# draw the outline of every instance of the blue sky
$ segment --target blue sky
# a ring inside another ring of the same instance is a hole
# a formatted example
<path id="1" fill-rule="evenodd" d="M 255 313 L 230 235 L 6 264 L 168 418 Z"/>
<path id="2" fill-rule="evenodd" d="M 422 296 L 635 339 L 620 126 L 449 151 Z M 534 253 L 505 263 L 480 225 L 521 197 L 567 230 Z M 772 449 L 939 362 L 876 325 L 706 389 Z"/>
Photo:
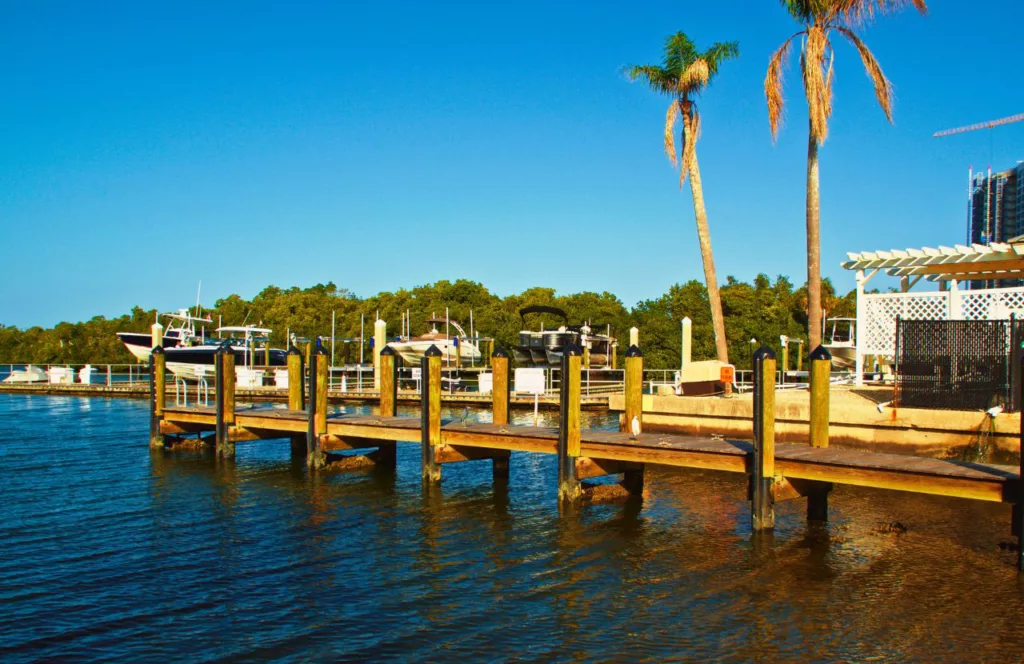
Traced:
<path id="1" fill-rule="evenodd" d="M 615 292 L 627 305 L 662 294 L 673 283 L 702 277 L 689 190 L 680 191 L 660 144 L 666 100 L 623 78 L 622 65 L 658 61 L 664 36 L 681 29 L 702 45 L 732 39 L 740 41 L 741 58 L 726 65 L 701 102 L 703 133 L 698 148 L 718 273 L 748 280 L 758 272 L 805 279 L 804 224 L 806 113 L 795 57 L 788 72 L 786 123 L 774 146 L 769 133 L 762 84 L 769 55 L 796 27 L 776 1 L 644 3 L 292 3 L 228 2 L 120 3 L 0 2 L 0 241 L 5 265 L 0 280 L 0 323 L 24 326 L 123 313 L 135 304 L 167 310 L 190 304 L 201 279 L 205 305 L 234 292 L 250 298 L 267 284 L 307 286 L 330 280 L 363 296 L 443 279 L 470 278 L 503 295 L 533 286 Z M 853 278 L 838 266 L 848 251 L 964 242 L 967 167 L 1009 167 L 1024 157 L 1024 124 L 933 140 L 933 131 L 1024 112 L 1019 46 L 1023 3 L 973 3 L 933 0 L 928 18 L 909 12 L 885 18 L 862 33 L 896 87 L 895 125 L 887 124 L 853 48 L 837 45 L 835 106 L 829 139 L 821 150 L 823 272 L 846 290 Z"/>

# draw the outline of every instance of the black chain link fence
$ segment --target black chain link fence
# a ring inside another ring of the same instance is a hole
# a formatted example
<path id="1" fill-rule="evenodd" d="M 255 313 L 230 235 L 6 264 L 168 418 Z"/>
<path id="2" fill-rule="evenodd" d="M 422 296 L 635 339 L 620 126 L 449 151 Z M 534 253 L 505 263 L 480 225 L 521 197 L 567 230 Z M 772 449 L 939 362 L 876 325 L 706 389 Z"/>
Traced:
<path id="1" fill-rule="evenodd" d="M 897 320 L 895 406 L 940 409 L 985 410 L 998 405 L 1009 411 L 1019 411 L 1018 399 L 1020 380 L 1020 347 L 1024 334 L 1024 321 L 1012 320 L 997 321 L 935 320 Z"/>

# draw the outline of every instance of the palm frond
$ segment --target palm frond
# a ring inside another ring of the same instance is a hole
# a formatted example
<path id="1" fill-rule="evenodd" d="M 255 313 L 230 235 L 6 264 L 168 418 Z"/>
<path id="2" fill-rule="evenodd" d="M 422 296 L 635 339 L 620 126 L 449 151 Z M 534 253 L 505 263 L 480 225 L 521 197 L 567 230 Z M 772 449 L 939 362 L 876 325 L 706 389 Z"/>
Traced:
<path id="1" fill-rule="evenodd" d="M 632 65 L 623 68 L 623 73 L 632 81 L 643 80 L 653 91 L 665 94 L 675 94 L 677 86 L 677 80 L 670 72 L 661 67 L 654 65 Z"/>
<path id="2" fill-rule="evenodd" d="M 699 57 L 707 62 L 709 70 L 709 82 L 717 74 L 719 67 L 724 60 L 739 58 L 739 52 L 738 42 L 734 41 L 728 42 L 716 42 Z"/>
<path id="3" fill-rule="evenodd" d="M 828 121 L 831 114 L 831 74 L 826 75 L 824 68 L 830 45 L 825 30 L 817 26 L 812 26 L 806 32 L 807 36 L 801 59 L 801 65 L 810 121 L 811 133 L 819 144 L 825 141 L 828 131 Z"/>
<path id="4" fill-rule="evenodd" d="M 778 131 L 780 126 L 784 104 L 783 91 L 783 70 L 794 38 L 803 33 L 797 33 L 788 39 L 772 54 L 764 83 L 764 87 L 768 108 L 770 127 L 773 139 L 777 139 Z"/>
<path id="5" fill-rule="evenodd" d="M 678 76 L 689 67 L 698 56 L 697 48 L 687 35 L 680 30 L 666 38 L 663 49 L 664 62 L 662 67 Z"/>
<path id="6" fill-rule="evenodd" d="M 926 0 L 827 0 L 828 10 L 827 22 L 837 21 L 845 27 L 853 27 L 862 25 L 873 20 L 877 15 L 895 13 L 911 6 L 923 15 L 927 15 L 928 11 Z"/>
<path id="7" fill-rule="evenodd" d="M 674 136 L 674 129 L 680 110 L 680 102 L 674 99 L 667 110 L 664 133 L 664 149 L 674 168 L 677 164 L 677 157 Z"/>
<path id="8" fill-rule="evenodd" d="M 892 104 L 893 98 L 892 85 L 885 75 L 876 59 L 864 43 L 853 31 L 846 28 L 835 28 L 842 34 L 854 45 L 858 52 L 875 89 L 876 98 L 890 123 L 892 122 Z"/>
<path id="9" fill-rule="evenodd" d="M 694 61 L 684 70 L 679 78 L 679 92 L 700 91 L 708 84 L 710 74 L 708 62 L 701 58 L 699 58 Z"/>

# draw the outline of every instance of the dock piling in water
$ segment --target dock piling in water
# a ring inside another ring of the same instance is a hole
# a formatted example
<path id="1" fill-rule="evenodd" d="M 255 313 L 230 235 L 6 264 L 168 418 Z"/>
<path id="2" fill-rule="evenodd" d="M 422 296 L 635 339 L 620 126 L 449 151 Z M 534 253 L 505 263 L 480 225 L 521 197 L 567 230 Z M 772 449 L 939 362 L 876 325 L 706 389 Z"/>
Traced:
<path id="1" fill-rule="evenodd" d="M 754 383 L 753 402 L 754 419 L 753 424 L 754 439 L 752 485 L 752 530 L 756 532 L 774 529 L 774 507 L 775 455 L 774 424 L 776 356 L 773 350 L 766 346 L 761 346 L 753 355 L 753 379 Z"/>
<path id="2" fill-rule="evenodd" d="M 289 410 L 303 411 L 305 407 L 304 395 L 303 355 L 294 345 L 290 345 L 287 355 L 288 395 L 288 406 Z M 306 442 L 301 435 L 290 435 L 292 456 L 306 456 Z"/>
<path id="3" fill-rule="evenodd" d="M 164 439 L 160 429 L 160 424 L 163 418 L 164 409 L 166 404 L 166 377 L 165 373 L 166 357 L 162 347 L 158 345 L 152 349 L 150 359 L 150 404 L 151 408 L 150 427 L 150 447 L 163 447 Z"/>
<path id="4" fill-rule="evenodd" d="M 563 350 L 560 381 L 560 424 L 558 430 L 558 494 L 561 502 L 570 503 L 578 500 L 582 493 L 576 461 L 581 455 L 580 406 L 582 350 L 575 344 L 570 342 Z"/>
<path id="5" fill-rule="evenodd" d="M 234 458 L 234 443 L 231 439 L 230 430 L 235 421 L 235 380 L 234 353 L 222 345 L 214 354 L 215 371 L 216 413 L 215 443 L 217 456 L 224 458 Z"/>
<path id="6" fill-rule="evenodd" d="M 441 468 L 437 458 L 437 451 L 441 444 L 441 371 L 442 353 L 435 345 L 431 345 L 425 352 L 421 362 L 422 401 L 421 406 L 421 435 L 422 477 L 426 485 L 439 483 L 441 476 Z"/>
<path id="7" fill-rule="evenodd" d="M 503 348 L 497 347 L 489 357 L 492 368 L 492 423 L 501 426 L 509 425 L 510 399 L 510 372 L 509 355 Z M 510 466 L 510 452 L 504 450 L 503 454 L 496 454 L 493 458 L 493 477 L 495 482 L 507 482 L 509 478 Z"/>
<path id="8" fill-rule="evenodd" d="M 643 355 L 640 349 L 634 345 L 627 349 L 624 362 L 625 381 L 624 388 L 624 420 L 621 424 L 621 430 L 629 432 L 635 436 L 632 430 L 635 417 L 638 432 L 642 432 L 643 426 Z M 632 495 L 639 495 L 643 493 L 644 477 L 644 467 L 641 463 L 638 468 L 624 469 L 622 486 Z"/>
<path id="9" fill-rule="evenodd" d="M 809 355 L 810 373 L 810 397 L 809 434 L 811 447 L 824 448 L 829 447 L 830 379 L 832 365 L 831 356 L 827 349 L 820 345 Z M 808 487 L 807 497 L 808 501 L 807 517 L 809 521 L 828 521 L 828 495 L 832 488 L 829 483 L 819 482 L 811 482 Z"/>

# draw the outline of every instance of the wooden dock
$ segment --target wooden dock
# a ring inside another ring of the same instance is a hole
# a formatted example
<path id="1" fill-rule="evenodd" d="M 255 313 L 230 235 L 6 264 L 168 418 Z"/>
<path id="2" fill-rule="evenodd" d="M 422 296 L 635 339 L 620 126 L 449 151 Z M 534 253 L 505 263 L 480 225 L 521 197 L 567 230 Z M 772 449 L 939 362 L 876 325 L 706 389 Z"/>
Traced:
<path id="1" fill-rule="evenodd" d="M 428 353 L 423 362 L 424 387 L 420 417 L 395 417 L 396 396 L 393 357 L 383 353 L 379 416 L 329 415 L 326 408 L 326 362 L 313 357 L 307 391 L 297 370 L 287 409 L 255 406 L 235 408 L 230 354 L 218 361 L 218 398 L 216 407 L 174 407 L 165 405 L 165 387 L 156 371 L 153 386 L 151 445 L 172 447 L 177 440 L 202 439 L 215 446 L 219 456 L 233 456 L 235 443 L 258 439 L 290 439 L 293 453 L 305 455 L 311 468 L 348 467 L 375 464 L 394 465 L 397 443 L 413 443 L 421 448 L 423 482 L 438 484 L 444 464 L 485 459 L 493 460 L 495 482 L 507 479 L 511 451 L 557 455 L 559 500 L 570 504 L 592 498 L 595 490 L 583 481 L 598 476 L 621 474 L 617 492 L 623 496 L 643 496 L 643 467 L 652 464 L 747 474 L 753 531 L 771 530 L 774 526 L 774 504 L 787 499 L 807 498 L 809 520 L 828 520 L 828 495 L 835 483 L 1012 504 L 1017 515 L 1022 493 L 1021 468 L 833 448 L 828 447 L 828 371 L 824 364 L 812 368 L 812 375 L 826 377 L 811 384 L 812 423 L 811 445 L 774 443 L 774 354 L 765 347 L 755 355 L 755 403 L 752 442 L 695 436 L 642 432 L 641 394 L 642 356 L 634 346 L 626 355 L 626 395 L 622 431 L 580 429 L 579 353 L 573 347 L 565 350 L 560 402 L 561 416 L 558 428 L 509 425 L 508 358 L 499 348 L 494 357 L 493 424 L 440 420 L 440 353 Z M 812 363 L 830 363 L 826 351 L 812 355 Z M 338 458 L 340 451 L 371 451 Z M 1019 517 L 1010 528 L 1020 538 Z M 162 368 L 162 357 L 155 351 L 154 364 Z"/>

